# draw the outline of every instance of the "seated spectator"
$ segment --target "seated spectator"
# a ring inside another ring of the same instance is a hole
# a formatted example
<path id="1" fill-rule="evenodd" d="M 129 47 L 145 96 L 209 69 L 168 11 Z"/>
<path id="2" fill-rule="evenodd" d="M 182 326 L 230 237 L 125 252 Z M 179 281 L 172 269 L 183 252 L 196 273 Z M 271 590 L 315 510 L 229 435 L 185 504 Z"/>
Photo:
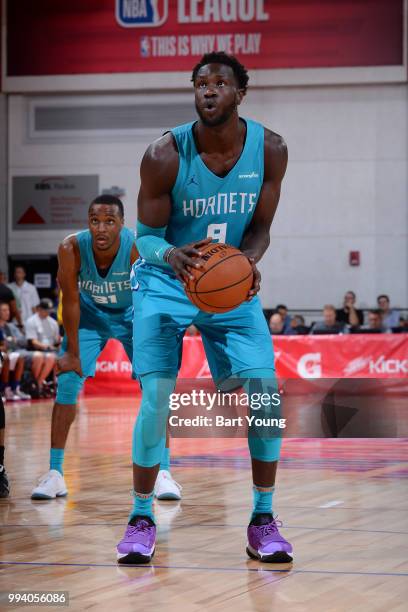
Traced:
<path id="1" fill-rule="evenodd" d="M 27 342 L 23 333 L 14 323 L 10 322 L 10 309 L 8 303 L 0 303 L 0 329 L 2 334 L 3 344 L 3 349 L 7 355 L 8 363 L 6 366 L 7 373 L 3 371 L 3 381 L 5 385 L 5 399 L 14 401 L 32 399 L 29 395 L 23 392 L 20 387 L 22 377 L 25 367 L 34 370 L 39 368 L 43 358 L 41 353 L 34 353 L 26 350 Z"/>
<path id="2" fill-rule="evenodd" d="M 265 317 L 267 323 L 269 324 L 270 317 L 276 312 L 275 309 L 268 308 L 264 308 L 263 311 L 263 313 Z"/>
<path id="3" fill-rule="evenodd" d="M 367 325 L 352 329 L 353 333 L 389 333 L 391 330 L 385 327 L 383 323 L 383 315 L 381 309 L 373 309 L 368 312 L 367 321 Z"/>
<path id="4" fill-rule="evenodd" d="M 278 304 L 276 308 L 276 312 L 280 314 L 282 318 L 283 322 L 283 328 L 285 334 L 290 328 L 291 317 L 289 316 L 287 307 L 283 304 Z"/>
<path id="5" fill-rule="evenodd" d="M 0 348 L 3 355 L 4 361 L 1 373 L 1 393 L 5 400 L 13 401 L 28 400 L 32 398 L 20 389 L 20 385 L 25 363 L 24 355 L 19 351 L 14 343 L 10 341 L 10 325 L 12 325 L 19 331 L 15 325 L 8 323 L 10 316 L 10 309 L 8 303 L 0 303 L 0 325 L 1 335 Z"/>
<path id="6" fill-rule="evenodd" d="M 291 318 L 290 327 L 286 332 L 285 330 L 285 335 L 305 335 L 309 333 L 310 329 L 309 327 L 305 325 L 305 321 L 303 315 L 295 315 Z"/>
<path id="7" fill-rule="evenodd" d="M 6 381 L 5 376 L 4 369 L 8 367 L 8 359 L 7 354 L 5 351 L 5 344 L 3 332 L 0 327 L 0 394 L 1 400 L 4 404 L 6 400 L 5 395 L 5 388 L 8 381 L 8 372 L 6 372 Z"/>
<path id="8" fill-rule="evenodd" d="M 40 395 L 46 395 L 46 380 L 53 370 L 56 364 L 56 359 L 57 351 L 61 341 L 59 332 L 58 323 L 49 314 L 52 307 L 52 302 L 47 299 L 42 299 L 37 309 L 37 313 L 27 319 L 26 324 L 26 336 L 29 348 L 33 350 L 42 352 L 44 359 L 43 365 L 37 381 L 39 387 Z"/>
<path id="9" fill-rule="evenodd" d="M 346 332 L 346 327 L 345 323 L 340 322 L 336 321 L 336 308 L 332 305 L 325 305 L 323 309 L 323 321 L 314 323 L 311 329 L 310 333 L 314 335 L 333 334 L 337 334 Z"/>
<path id="10" fill-rule="evenodd" d="M 336 321 L 347 324 L 353 327 L 363 325 L 364 319 L 364 315 L 362 309 L 355 309 L 356 295 L 354 292 L 350 290 L 345 293 L 343 304 L 343 307 L 339 309 L 336 309 Z"/>
<path id="11" fill-rule="evenodd" d="M 272 315 L 269 320 L 269 327 L 271 335 L 283 335 L 284 333 L 284 322 L 282 317 L 280 313 L 277 312 L 273 314 Z"/>
<path id="12" fill-rule="evenodd" d="M 382 294 L 377 297 L 377 302 L 379 310 L 381 310 L 382 314 L 382 323 L 385 328 L 388 329 L 399 326 L 399 319 L 400 317 L 399 312 L 390 308 L 390 300 L 388 295 Z"/>

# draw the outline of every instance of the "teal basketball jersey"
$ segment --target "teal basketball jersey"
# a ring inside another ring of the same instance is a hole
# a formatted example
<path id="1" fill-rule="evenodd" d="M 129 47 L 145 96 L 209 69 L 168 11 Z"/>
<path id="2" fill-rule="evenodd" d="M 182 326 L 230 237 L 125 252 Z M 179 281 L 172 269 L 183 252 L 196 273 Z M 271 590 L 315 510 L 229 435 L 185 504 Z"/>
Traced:
<path id="1" fill-rule="evenodd" d="M 172 129 L 179 153 L 179 168 L 177 178 L 171 193 L 172 205 L 171 215 L 166 232 L 166 240 L 177 247 L 209 237 L 218 242 L 223 242 L 238 247 L 251 220 L 257 204 L 263 181 L 264 171 L 264 129 L 262 125 L 249 119 L 244 119 L 247 128 L 244 146 L 240 156 L 233 168 L 222 178 L 213 173 L 204 163 L 197 150 L 193 133 L 193 123 L 188 123 Z"/>
<path id="2" fill-rule="evenodd" d="M 134 233 L 127 228 L 122 228 L 120 235 L 120 247 L 106 275 L 100 276 L 95 261 L 92 246 L 92 238 L 89 230 L 82 231 L 76 234 L 80 251 L 81 263 L 79 275 L 79 282 L 81 302 L 88 306 L 106 310 L 126 309 L 132 306 L 130 275 L 131 268 L 130 264 L 131 252 L 135 239 Z"/>

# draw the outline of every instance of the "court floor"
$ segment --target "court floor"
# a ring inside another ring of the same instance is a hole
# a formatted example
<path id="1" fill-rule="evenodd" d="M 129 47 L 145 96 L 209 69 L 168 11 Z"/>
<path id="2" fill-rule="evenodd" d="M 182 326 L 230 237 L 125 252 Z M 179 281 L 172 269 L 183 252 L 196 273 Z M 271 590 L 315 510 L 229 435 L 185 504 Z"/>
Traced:
<path id="1" fill-rule="evenodd" d="M 294 544 L 295 558 L 292 566 L 273 566 L 248 559 L 245 552 L 246 530 L 251 504 L 250 469 L 245 439 L 173 439 L 171 446 L 174 478 L 183 486 L 183 501 L 155 503 L 159 531 L 156 553 L 151 566 L 117 567 L 115 547 L 123 532 L 131 502 L 131 435 L 137 407 L 137 398 L 84 398 L 67 445 L 65 471 L 70 496 L 49 502 L 30 501 L 31 488 L 48 467 L 51 401 L 6 406 L 6 464 L 12 487 L 10 499 L 0 501 L 0 591 L 69 591 L 69 610 L 164 610 L 182 612 L 199 610 L 254 611 L 280 610 L 297 612 L 336 611 L 406 611 L 408 596 L 408 441 L 395 439 L 349 440 L 285 439 L 273 508 L 283 522 L 282 533 Z M 18 609 L 3 603 L 3 609 Z"/>

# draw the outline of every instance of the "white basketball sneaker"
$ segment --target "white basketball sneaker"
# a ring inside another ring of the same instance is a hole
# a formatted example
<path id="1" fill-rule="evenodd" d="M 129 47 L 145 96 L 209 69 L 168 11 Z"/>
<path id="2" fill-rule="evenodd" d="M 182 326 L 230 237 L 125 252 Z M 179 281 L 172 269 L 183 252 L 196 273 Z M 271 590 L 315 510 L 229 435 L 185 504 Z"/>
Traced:
<path id="1" fill-rule="evenodd" d="M 17 387 L 16 392 L 16 394 L 21 400 L 26 401 L 31 401 L 31 397 L 30 395 L 23 392 L 20 388 L 21 387 Z"/>
<path id="2" fill-rule="evenodd" d="M 16 393 L 16 392 L 9 387 L 6 387 L 5 390 L 5 397 L 7 401 L 20 401 L 21 399 Z"/>
<path id="3" fill-rule="evenodd" d="M 157 477 L 154 490 L 155 497 L 160 500 L 181 500 L 181 494 L 182 486 L 175 481 L 168 470 L 160 470 Z"/>
<path id="4" fill-rule="evenodd" d="M 36 500 L 45 500 L 54 499 L 58 497 L 66 496 L 68 492 L 65 481 L 63 477 L 58 470 L 51 469 L 39 479 L 38 486 L 33 489 L 31 499 Z"/>

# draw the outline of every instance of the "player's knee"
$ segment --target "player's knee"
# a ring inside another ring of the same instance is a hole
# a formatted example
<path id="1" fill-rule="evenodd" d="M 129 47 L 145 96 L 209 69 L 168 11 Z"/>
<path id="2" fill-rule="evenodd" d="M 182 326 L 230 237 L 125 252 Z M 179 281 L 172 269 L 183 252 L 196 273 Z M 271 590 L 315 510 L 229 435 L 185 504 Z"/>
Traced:
<path id="1" fill-rule="evenodd" d="M 84 384 L 84 379 L 74 372 L 64 372 L 58 376 L 58 382 L 56 400 L 57 404 L 62 404 L 69 405 L 76 404 L 78 396 Z"/>
<path id="2" fill-rule="evenodd" d="M 151 417 L 157 419 L 167 419 L 169 410 L 170 396 L 174 389 L 175 383 L 175 378 L 159 373 L 156 373 L 143 376 L 142 381 L 142 399 L 140 412 L 145 417 Z"/>

